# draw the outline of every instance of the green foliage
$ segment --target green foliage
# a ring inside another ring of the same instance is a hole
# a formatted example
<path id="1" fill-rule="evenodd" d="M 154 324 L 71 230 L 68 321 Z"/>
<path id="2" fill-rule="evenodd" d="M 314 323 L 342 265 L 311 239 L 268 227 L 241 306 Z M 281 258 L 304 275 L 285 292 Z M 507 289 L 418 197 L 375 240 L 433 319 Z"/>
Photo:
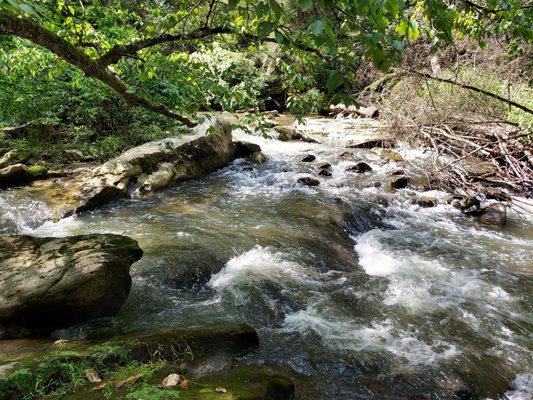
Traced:
<path id="1" fill-rule="evenodd" d="M 168 390 L 160 389 L 151 385 L 145 384 L 138 389 L 126 395 L 125 399 L 128 400 L 176 400 L 181 398 L 180 393 L 174 390 Z"/>
<path id="2" fill-rule="evenodd" d="M 60 398 L 66 394 L 74 391 L 88 383 L 83 372 L 87 369 L 95 370 L 112 383 L 140 373 L 143 377 L 149 377 L 168 364 L 164 361 L 159 361 L 142 364 L 134 361 L 129 350 L 125 347 L 118 345 L 94 345 L 81 353 L 70 350 L 59 350 L 35 362 L 27 368 L 22 368 L 11 373 L 5 378 L 0 380 L 0 399 L 21 400 L 31 400 L 44 397 Z M 113 385 L 109 385 L 108 391 L 112 389 Z"/>

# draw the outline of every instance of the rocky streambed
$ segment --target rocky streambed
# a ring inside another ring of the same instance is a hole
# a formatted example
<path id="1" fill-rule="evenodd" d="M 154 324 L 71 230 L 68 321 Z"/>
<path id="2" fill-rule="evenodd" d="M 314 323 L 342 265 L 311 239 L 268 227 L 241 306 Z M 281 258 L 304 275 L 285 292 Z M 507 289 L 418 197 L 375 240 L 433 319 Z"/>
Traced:
<path id="1" fill-rule="evenodd" d="M 157 156 L 151 163 L 139 162 L 137 149 L 94 170 L 77 184 L 70 184 L 88 172 L 50 181 L 36 181 L 29 187 L 5 190 L 0 195 L 2 232 L 44 238 L 78 235 L 129 235 L 145 253 L 131 268 L 132 284 L 129 296 L 117 315 L 65 324 L 51 336 L 75 343 L 113 337 L 138 337 L 161 330 L 181 331 L 212 326 L 249 326 L 258 341 L 252 348 L 232 353 L 232 363 L 215 362 L 219 367 L 202 376 L 233 371 L 233 386 L 225 392 L 245 398 L 287 398 L 318 399 L 491 398 L 520 396 L 530 390 L 531 351 L 528 339 L 531 311 L 531 218 L 493 203 L 433 190 L 425 172 L 429 155 L 389 135 L 379 122 L 371 119 L 339 120 L 313 118 L 302 125 L 269 128 L 266 137 L 236 130 L 228 141 L 223 124 L 218 126 L 223 135 L 199 136 L 210 142 L 222 144 L 222 152 L 196 154 L 205 161 L 195 174 L 186 158 L 174 156 L 183 148 L 192 148 L 180 139 L 157 145 Z M 184 346 L 172 361 L 173 368 L 142 378 L 153 385 L 172 372 L 185 376 L 196 376 L 182 363 Z M 226 395 L 215 390 L 219 377 L 206 384 L 209 390 L 202 395 Z M 245 394 L 245 390 L 262 386 L 265 391 Z M 143 147 L 153 157 L 154 144 Z M 1 362 L 10 363 L 17 358 L 11 355 Z M 249 381 L 239 387 L 237 376 Z M 220 353 L 228 353 L 227 346 L 220 344 Z M 60 251 L 52 259 L 60 259 L 65 255 Z"/>

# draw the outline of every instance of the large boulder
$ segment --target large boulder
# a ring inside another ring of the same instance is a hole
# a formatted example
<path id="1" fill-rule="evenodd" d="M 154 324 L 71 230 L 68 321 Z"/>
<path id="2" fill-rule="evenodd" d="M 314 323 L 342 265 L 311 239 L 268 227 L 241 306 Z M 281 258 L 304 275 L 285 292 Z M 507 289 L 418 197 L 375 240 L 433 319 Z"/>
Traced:
<path id="1" fill-rule="evenodd" d="M 28 167 L 24 164 L 16 163 L 0 169 L 0 188 L 6 188 L 16 186 L 25 185 L 35 180 L 44 179 L 48 176 L 46 167 L 36 165 Z"/>
<path id="2" fill-rule="evenodd" d="M 0 188 L 4 188 L 26 184 L 32 180 L 32 177 L 28 171 L 28 167 L 26 165 L 18 163 L 0 169 Z"/>
<path id="3" fill-rule="evenodd" d="M 0 159 L 0 169 L 4 168 L 13 164 L 17 164 L 25 162 L 29 157 L 30 157 L 28 153 L 17 149 L 16 149 L 9 151 L 3 155 Z"/>
<path id="4" fill-rule="evenodd" d="M 140 259 L 143 253 L 135 240 L 124 236 L 108 234 L 96 234 L 59 238 L 40 238 L 24 235 L 0 235 L 0 336 L 21 331 L 12 327 L 22 327 L 31 332 L 45 332 L 74 323 L 95 318 L 114 315 L 119 309 L 128 296 L 131 285 L 129 270 L 131 264 Z"/>
<path id="5" fill-rule="evenodd" d="M 94 209 L 121 198 L 137 197 L 184 181 L 201 177 L 222 167 L 234 160 L 236 153 L 235 146 L 232 140 L 231 123 L 225 119 L 214 118 L 193 129 L 190 135 L 169 138 L 144 144 L 133 148 L 93 169 L 79 168 L 74 175 L 55 179 L 32 185 L 31 191 L 54 209 L 55 214 L 62 217 L 86 210 Z"/>

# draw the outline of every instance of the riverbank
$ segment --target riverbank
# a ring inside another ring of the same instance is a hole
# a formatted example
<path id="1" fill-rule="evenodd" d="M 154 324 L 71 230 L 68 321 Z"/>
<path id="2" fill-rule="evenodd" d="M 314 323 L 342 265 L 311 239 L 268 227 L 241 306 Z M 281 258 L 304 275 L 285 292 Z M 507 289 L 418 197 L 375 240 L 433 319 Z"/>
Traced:
<path id="1" fill-rule="evenodd" d="M 267 160 L 258 164 L 244 157 L 216 172 L 145 197 L 119 200 L 101 208 L 53 221 L 53 211 L 37 197 L 27 201 L 32 188 L 2 191 L 4 228 L 39 236 L 63 236 L 85 233 L 124 233 L 137 240 L 145 255 L 132 268 L 133 285 L 129 298 L 116 316 L 93 321 L 54 332 L 55 339 L 77 340 L 122 335 L 142 335 L 165 328 L 185 328 L 216 323 L 246 323 L 256 330 L 261 346 L 241 357 L 242 364 L 260 367 L 267 364 L 291 373 L 297 399 L 410 398 L 414 396 L 453 399 L 462 394 L 477 398 L 495 398 L 516 389 L 513 382 L 527 372 L 532 358 L 527 345 L 530 270 L 528 262 L 532 249 L 531 221 L 510 210 L 505 226 L 486 225 L 448 204 L 449 194 L 427 188 L 423 174 L 427 153 L 398 141 L 393 148 L 377 149 L 360 146 L 362 140 L 373 139 L 383 128 L 374 119 L 340 120 L 314 118 L 296 129 L 312 141 L 278 141 L 275 129 L 269 128 L 271 138 L 234 131 L 234 139 L 257 143 Z M 391 183 L 402 177 L 410 177 L 405 188 L 392 188 Z M 299 179 L 306 177 L 319 181 L 317 186 L 306 186 Z"/>

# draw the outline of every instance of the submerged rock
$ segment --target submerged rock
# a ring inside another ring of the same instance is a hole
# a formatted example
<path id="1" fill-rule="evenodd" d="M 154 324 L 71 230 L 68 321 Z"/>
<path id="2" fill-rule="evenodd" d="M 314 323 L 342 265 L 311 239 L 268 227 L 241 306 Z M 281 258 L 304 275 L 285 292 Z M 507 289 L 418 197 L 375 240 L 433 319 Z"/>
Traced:
<path id="1" fill-rule="evenodd" d="M 349 141 L 350 142 L 346 143 L 346 147 L 351 148 L 365 148 L 369 149 L 374 148 L 388 148 L 396 146 L 396 140 L 389 135 L 378 132 L 369 134 L 363 135 L 358 139 Z"/>
<path id="2" fill-rule="evenodd" d="M 331 168 L 331 164 L 327 162 L 323 162 L 319 164 L 318 163 L 317 168 L 320 170 L 326 169 L 330 169 Z"/>
<path id="3" fill-rule="evenodd" d="M 308 186 L 317 186 L 321 183 L 320 182 L 319 180 L 312 177 L 302 177 L 297 179 L 297 182 Z"/>
<path id="4" fill-rule="evenodd" d="M 324 168 L 326 169 L 321 169 L 318 174 L 320 176 L 324 176 L 328 177 L 332 176 L 332 170 L 329 168 Z"/>
<path id="5" fill-rule="evenodd" d="M 372 167 L 368 164 L 364 162 L 360 162 L 356 164 L 347 168 L 346 171 L 361 173 L 372 171 Z"/>
<path id="6" fill-rule="evenodd" d="M 267 161 L 267 157 L 266 156 L 263 152 L 259 151 L 253 153 L 249 156 L 249 160 L 254 163 L 259 164 L 261 164 Z"/>
<path id="7" fill-rule="evenodd" d="M 434 197 L 433 197 L 421 195 L 413 198 L 411 201 L 412 204 L 415 204 L 423 208 L 427 208 L 436 207 L 438 204 L 438 200 Z"/>
<path id="8" fill-rule="evenodd" d="M 12 326 L 23 327 L 36 332 L 46 332 L 78 322 L 100 317 L 114 315 L 119 309 L 128 296 L 131 285 L 129 270 L 131 264 L 140 259 L 143 253 L 134 240 L 124 236 L 108 234 L 95 234 L 58 238 L 40 238 L 23 235 L 14 235 L 0 236 L 0 324 L 8 333 L 17 331 Z"/>
<path id="9" fill-rule="evenodd" d="M 305 156 L 300 160 L 303 162 L 312 162 L 316 160 L 316 156 L 315 156 L 311 154 Z"/>
<path id="10" fill-rule="evenodd" d="M 410 180 L 409 178 L 404 176 L 401 176 L 391 181 L 391 188 L 396 189 L 402 189 L 407 187 L 410 182 Z"/>

